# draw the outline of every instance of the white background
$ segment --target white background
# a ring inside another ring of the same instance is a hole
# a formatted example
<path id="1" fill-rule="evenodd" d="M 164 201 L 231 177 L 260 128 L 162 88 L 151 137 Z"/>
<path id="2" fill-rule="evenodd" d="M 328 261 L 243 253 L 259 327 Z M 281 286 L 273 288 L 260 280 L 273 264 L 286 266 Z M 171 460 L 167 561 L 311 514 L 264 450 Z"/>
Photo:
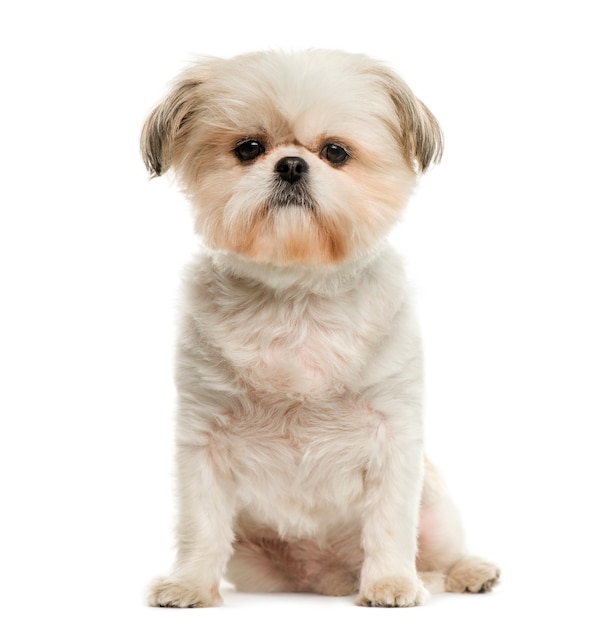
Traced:
<path id="1" fill-rule="evenodd" d="M 603 417 L 602 246 L 603 123 L 601 18 L 596 2 L 572 1 L 329 1 L 67 2 L 26 2 L 3 9 L 1 21 L 0 350 L 0 500 L 0 621 L 7 624 L 47 623 L 56 617 L 63 624 L 239 623 L 259 618 L 268 623 L 319 621 L 423 624 L 542 623 L 557 616 L 578 624 L 601 624 L 602 548 L 600 421 Z M 355 608 L 351 599 L 225 593 L 226 607 L 189 612 L 145 608 L 142 595 L 149 579 L 168 570 L 171 558 L 173 385 L 171 381 L 174 305 L 179 269 L 193 248 L 188 210 L 176 187 L 163 179 L 150 182 L 137 154 L 140 124 L 169 81 L 193 54 L 228 55 L 263 48 L 297 49 L 311 46 L 344 48 L 382 58 L 399 71 L 442 123 L 446 138 L 444 161 L 424 178 L 393 241 L 406 258 L 421 316 L 427 363 L 427 444 L 432 459 L 441 466 L 464 513 L 470 546 L 503 566 L 503 583 L 491 596 L 436 596 L 423 608 L 394 611 Z"/>

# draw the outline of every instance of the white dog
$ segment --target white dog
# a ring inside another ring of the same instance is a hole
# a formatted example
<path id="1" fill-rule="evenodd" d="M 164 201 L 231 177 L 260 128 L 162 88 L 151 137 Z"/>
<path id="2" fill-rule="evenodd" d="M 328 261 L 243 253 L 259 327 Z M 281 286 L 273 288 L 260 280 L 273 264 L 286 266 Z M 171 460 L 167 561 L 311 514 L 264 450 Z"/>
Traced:
<path id="1" fill-rule="evenodd" d="M 154 606 L 203 607 L 222 603 L 218 588 L 222 575 L 245 591 L 306 591 L 332 595 L 358 594 L 357 604 L 369 606 L 413 606 L 425 600 L 426 590 L 487 591 L 499 580 L 498 568 L 466 554 L 456 511 L 423 452 L 421 348 L 400 260 L 385 239 L 409 199 L 418 175 L 441 156 L 441 134 L 435 118 L 392 71 L 361 55 L 314 50 L 300 53 L 258 53 L 229 59 L 203 59 L 184 72 L 145 123 L 141 143 L 146 166 L 157 177 L 172 168 L 193 205 L 195 228 L 207 247 L 188 268 L 177 356 L 178 413 L 177 422 L 178 503 L 177 556 L 172 574 L 153 583 L 149 601 Z"/>

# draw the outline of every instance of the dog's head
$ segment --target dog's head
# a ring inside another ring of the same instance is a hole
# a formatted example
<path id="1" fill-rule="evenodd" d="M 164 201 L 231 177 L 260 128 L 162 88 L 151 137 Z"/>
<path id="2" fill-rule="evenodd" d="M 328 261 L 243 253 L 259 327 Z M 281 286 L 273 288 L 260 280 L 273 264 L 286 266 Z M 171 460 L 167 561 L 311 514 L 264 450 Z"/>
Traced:
<path id="1" fill-rule="evenodd" d="M 187 69 L 176 81 L 167 96 L 151 113 L 142 132 L 142 152 L 149 171 L 157 177 L 173 167 L 193 205 L 196 230 L 211 248 L 237 253 L 249 259 L 281 265 L 327 265 L 344 261 L 374 247 L 396 222 L 415 184 L 418 174 L 440 158 L 442 146 L 441 132 L 434 117 L 395 73 L 362 55 L 314 50 L 295 54 L 268 52 L 251 54 L 230 59 L 204 59 Z"/>

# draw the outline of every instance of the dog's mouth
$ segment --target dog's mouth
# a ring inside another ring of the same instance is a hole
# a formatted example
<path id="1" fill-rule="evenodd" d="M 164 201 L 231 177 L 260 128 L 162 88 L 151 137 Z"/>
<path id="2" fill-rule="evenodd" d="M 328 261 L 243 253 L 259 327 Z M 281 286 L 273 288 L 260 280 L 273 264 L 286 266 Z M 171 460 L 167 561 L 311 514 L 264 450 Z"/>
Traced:
<path id="1" fill-rule="evenodd" d="M 311 211 L 315 210 L 315 204 L 309 189 L 307 183 L 301 181 L 292 184 L 284 181 L 279 181 L 275 183 L 274 190 L 267 203 L 269 210 L 275 210 L 288 209 L 294 207 L 300 208 Z"/>

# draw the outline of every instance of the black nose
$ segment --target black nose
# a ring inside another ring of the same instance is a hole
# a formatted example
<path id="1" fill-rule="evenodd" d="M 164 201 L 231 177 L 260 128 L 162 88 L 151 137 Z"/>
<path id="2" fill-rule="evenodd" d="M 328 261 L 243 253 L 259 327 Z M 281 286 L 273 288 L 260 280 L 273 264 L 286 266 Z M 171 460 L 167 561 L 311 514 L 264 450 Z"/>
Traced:
<path id="1" fill-rule="evenodd" d="M 278 161 L 275 167 L 275 171 L 279 174 L 282 179 L 290 183 L 294 183 L 298 181 L 309 171 L 309 167 L 306 161 L 299 157 L 284 157 Z"/>

